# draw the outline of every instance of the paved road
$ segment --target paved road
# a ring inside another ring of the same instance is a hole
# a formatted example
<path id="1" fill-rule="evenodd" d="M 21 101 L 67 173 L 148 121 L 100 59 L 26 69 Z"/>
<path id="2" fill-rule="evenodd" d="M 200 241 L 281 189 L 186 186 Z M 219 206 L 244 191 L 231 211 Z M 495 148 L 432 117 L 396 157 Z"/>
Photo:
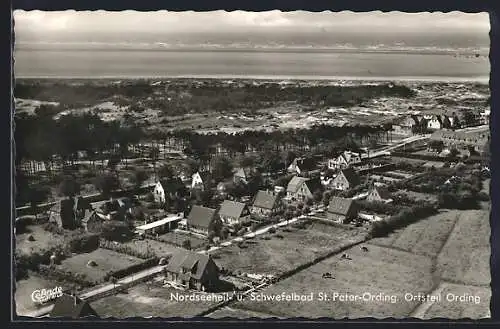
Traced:
<path id="1" fill-rule="evenodd" d="M 156 266 L 136 273 L 118 280 L 116 284 L 108 284 L 96 288 L 80 295 L 79 298 L 84 300 L 101 295 L 119 287 L 125 285 L 131 284 L 135 282 L 143 279 L 150 276 L 161 273 L 165 266 Z M 48 306 L 41 308 L 36 311 L 25 314 L 19 314 L 20 316 L 24 316 L 37 318 L 38 317 L 42 317 L 50 313 L 54 305 L 48 305 Z"/>
<path id="2" fill-rule="evenodd" d="M 368 158 L 372 158 L 380 156 L 386 154 L 390 151 L 404 146 L 420 140 L 424 140 L 430 138 L 431 134 L 426 134 L 428 135 L 423 135 L 413 136 L 406 138 L 392 145 L 384 147 L 380 149 L 370 152 Z"/>

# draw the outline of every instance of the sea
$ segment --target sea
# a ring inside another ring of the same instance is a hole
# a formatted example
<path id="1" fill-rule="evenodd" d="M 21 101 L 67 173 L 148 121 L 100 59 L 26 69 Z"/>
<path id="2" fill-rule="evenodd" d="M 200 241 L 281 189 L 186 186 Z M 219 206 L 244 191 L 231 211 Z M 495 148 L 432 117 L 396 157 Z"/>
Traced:
<path id="1" fill-rule="evenodd" d="M 153 78 L 163 77 L 222 78 L 298 79 L 395 80 L 465 81 L 488 82 L 490 72 L 490 65 L 487 51 L 463 53 L 447 51 L 408 49 L 289 49 L 245 49 L 223 48 L 209 49 L 205 48 L 175 49 L 157 47 L 117 48 L 90 46 L 66 47 L 24 46 L 16 46 L 14 52 L 14 71 L 17 78 Z"/>

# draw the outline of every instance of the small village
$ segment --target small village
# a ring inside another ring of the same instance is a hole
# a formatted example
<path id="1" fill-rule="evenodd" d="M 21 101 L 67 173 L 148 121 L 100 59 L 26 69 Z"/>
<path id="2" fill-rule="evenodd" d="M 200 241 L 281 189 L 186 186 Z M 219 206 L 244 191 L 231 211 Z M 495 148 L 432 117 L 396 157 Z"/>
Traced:
<path id="1" fill-rule="evenodd" d="M 52 202 L 19 207 L 16 221 L 17 271 L 18 280 L 30 280 L 31 275 L 42 281 L 58 282 L 64 289 L 64 297 L 26 308 L 26 313 L 38 316 L 67 316 L 78 317 L 103 313 L 94 304 L 140 286 L 167 291 L 196 291 L 208 293 L 239 291 L 246 293 L 271 285 L 293 274 L 301 267 L 318 262 L 327 255 L 384 235 L 424 218 L 439 213 L 441 209 L 477 209 L 480 202 L 490 202 L 482 186 L 489 176 L 489 113 L 485 112 L 463 117 L 439 115 L 408 115 L 391 122 L 390 137 L 371 139 L 367 145 L 354 145 L 339 151 L 333 156 L 308 151 L 308 147 L 286 152 L 285 162 L 263 168 L 255 165 L 260 153 L 236 159 L 219 147 L 216 152 L 219 156 L 188 173 L 176 164 L 189 161 L 191 155 L 180 147 L 156 148 L 155 158 L 142 160 L 151 171 L 135 171 L 135 187 L 122 190 L 111 178 L 124 162 L 104 165 L 109 174 L 99 194 L 85 195 L 72 179 L 61 182 L 64 197 Z M 190 316 L 207 314 L 223 305 L 195 305 Z M 342 253 L 342 259 L 350 259 L 350 253 Z M 154 148 L 153 144 L 141 144 L 143 148 Z M 330 277 L 336 273 L 327 272 L 323 277 Z M 131 166 L 140 164 L 129 159 Z M 371 247 L 363 246 L 365 254 Z"/>

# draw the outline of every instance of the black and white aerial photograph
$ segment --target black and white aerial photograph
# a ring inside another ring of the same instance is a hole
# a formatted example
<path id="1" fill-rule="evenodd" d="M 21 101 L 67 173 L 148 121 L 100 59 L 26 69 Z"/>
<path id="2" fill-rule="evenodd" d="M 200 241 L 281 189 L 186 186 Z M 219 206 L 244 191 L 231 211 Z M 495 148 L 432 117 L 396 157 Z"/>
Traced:
<path id="1" fill-rule="evenodd" d="M 490 318 L 490 88 L 490 22 L 488 13 L 440 12 L 406 13 L 402 12 L 214 11 L 14 11 L 15 224 L 13 228 L 13 306 L 16 319 L 50 319 L 205 318 L 220 319 L 358 318 L 475 319 Z"/>

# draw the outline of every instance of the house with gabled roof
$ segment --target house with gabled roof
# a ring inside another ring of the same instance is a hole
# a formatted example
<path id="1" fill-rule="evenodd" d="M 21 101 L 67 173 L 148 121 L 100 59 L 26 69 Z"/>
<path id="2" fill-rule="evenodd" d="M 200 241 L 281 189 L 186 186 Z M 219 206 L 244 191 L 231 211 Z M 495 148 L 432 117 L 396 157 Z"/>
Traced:
<path id="1" fill-rule="evenodd" d="M 295 173 L 299 175 L 309 173 L 314 171 L 317 170 L 317 164 L 315 159 L 311 157 L 299 157 L 294 159 L 290 165 L 288 166 L 287 171 L 291 173 Z"/>
<path id="2" fill-rule="evenodd" d="M 392 199 L 389 191 L 387 187 L 375 185 L 374 184 L 368 193 L 366 200 L 370 202 L 390 202 Z"/>
<path id="3" fill-rule="evenodd" d="M 212 182 L 212 176 L 210 172 L 206 171 L 198 171 L 192 175 L 191 188 L 194 189 L 205 190 L 209 188 Z"/>
<path id="4" fill-rule="evenodd" d="M 353 165 L 361 163 L 361 157 L 360 153 L 350 151 L 346 150 L 335 158 L 329 160 L 328 163 L 328 168 L 333 170 L 338 169 L 342 169 L 347 168 Z"/>
<path id="5" fill-rule="evenodd" d="M 398 119 L 393 125 L 392 123 L 392 127 L 394 134 L 403 135 L 412 135 L 415 130 L 417 130 L 420 124 L 419 118 L 415 115 L 411 115 Z"/>
<path id="6" fill-rule="evenodd" d="M 248 184 L 249 181 L 255 176 L 256 172 L 255 168 L 251 168 L 245 167 L 247 168 L 238 168 L 235 172 L 233 176 L 233 179 L 234 183 L 239 183 Z"/>
<path id="7" fill-rule="evenodd" d="M 175 197 L 182 197 L 186 195 L 186 187 L 180 178 L 176 177 L 171 179 L 160 179 L 156 184 L 153 191 L 153 194 L 155 202 L 162 205 L 166 202 L 166 196 Z"/>
<path id="8" fill-rule="evenodd" d="M 244 203 L 229 200 L 225 200 L 222 204 L 220 208 L 218 213 L 221 220 L 224 225 L 232 226 L 236 224 L 239 224 L 244 222 L 248 222 L 250 219 L 250 211 L 247 205 Z"/>
<path id="9" fill-rule="evenodd" d="M 86 216 L 83 218 L 81 222 L 81 226 L 85 229 L 85 231 L 94 233 L 95 232 L 99 232 L 101 225 L 104 221 L 104 219 L 98 215 L 96 211 L 91 211 L 93 212 L 88 212 Z"/>
<path id="10" fill-rule="evenodd" d="M 258 216 L 272 216 L 278 214 L 284 210 L 284 205 L 282 201 L 282 194 L 269 191 L 260 190 L 256 195 L 253 202 L 251 209 L 251 213 Z"/>
<path id="11" fill-rule="evenodd" d="M 165 268 L 166 280 L 172 281 L 189 289 L 196 289 L 202 291 L 212 291 L 216 290 L 219 280 L 219 269 L 210 255 L 184 250 L 180 250 L 174 254 L 173 254 Z"/>
<path id="12" fill-rule="evenodd" d="M 327 218 L 332 221 L 339 223 L 346 223 L 356 218 L 358 214 L 359 210 L 358 206 L 353 199 L 349 198 L 345 198 L 337 197 L 333 196 L 330 201 L 329 206 L 327 212 Z"/>
<path id="13" fill-rule="evenodd" d="M 214 221 L 219 220 L 216 216 L 217 211 L 214 209 L 202 206 L 194 205 L 191 210 L 186 220 L 186 226 L 188 229 L 198 233 L 208 235 L 210 228 Z"/>
<path id="14" fill-rule="evenodd" d="M 346 169 L 341 170 L 337 176 L 333 179 L 330 185 L 331 188 L 338 190 L 344 190 L 342 191 L 348 190 L 360 184 L 360 178 L 359 176 L 354 169 L 350 168 L 346 168 Z"/>
<path id="15" fill-rule="evenodd" d="M 433 115 L 427 122 L 427 129 L 430 130 L 438 130 L 443 129 L 443 120 L 442 116 L 438 115 Z"/>
<path id="16" fill-rule="evenodd" d="M 94 316 L 98 317 L 98 315 L 88 302 L 81 299 L 79 297 L 66 294 L 64 294 L 57 298 L 51 311 L 50 312 L 49 317 L 54 318 L 65 318 L 78 319 L 90 316 Z"/>
<path id="17" fill-rule="evenodd" d="M 307 178 L 298 176 L 294 176 L 290 181 L 287 186 L 286 193 L 286 197 L 288 201 L 304 201 L 307 199 L 312 199 L 314 192 L 322 190 L 322 185 L 319 177 L 317 178 Z"/>

